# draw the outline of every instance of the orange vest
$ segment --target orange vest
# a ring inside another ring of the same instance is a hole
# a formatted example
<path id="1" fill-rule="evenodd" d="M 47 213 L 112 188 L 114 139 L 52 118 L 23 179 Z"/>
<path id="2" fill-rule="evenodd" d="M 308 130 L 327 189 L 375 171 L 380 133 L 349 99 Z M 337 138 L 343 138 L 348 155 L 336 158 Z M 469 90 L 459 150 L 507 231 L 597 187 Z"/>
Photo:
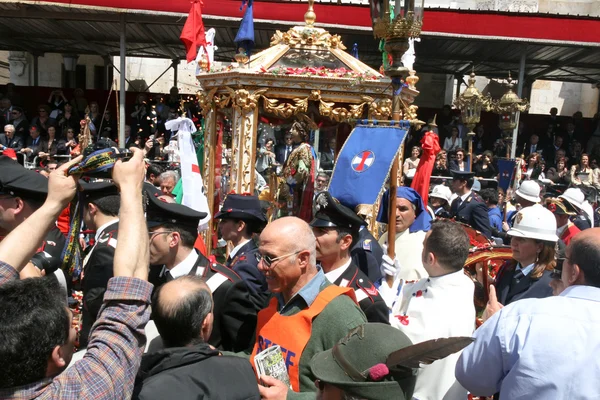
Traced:
<path id="1" fill-rule="evenodd" d="M 332 284 L 320 292 L 311 306 L 294 315 L 284 316 L 277 312 L 277 298 L 272 298 L 268 307 L 258 312 L 257 333 L 257 340 L 249 360 L 254 368 L 254 356 L 269 347 L 277 344 L 281 347 L 293 390 L 299 392 L 300 388 L 299 371 L 299 364 L 301 356 L 311 336 L 312 322 L 333 299 L 341 295 L 347 295 L 355 301 L 354 292 L 352 288 L 342 288 Z"/>

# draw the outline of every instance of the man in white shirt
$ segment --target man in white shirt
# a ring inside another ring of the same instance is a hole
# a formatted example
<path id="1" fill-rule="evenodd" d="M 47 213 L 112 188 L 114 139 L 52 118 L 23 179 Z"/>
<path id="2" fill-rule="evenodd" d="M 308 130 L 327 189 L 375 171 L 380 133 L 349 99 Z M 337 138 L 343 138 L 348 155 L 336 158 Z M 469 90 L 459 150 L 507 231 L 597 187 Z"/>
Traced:
<path id="1" fill-rule="evenodd" d="M 567 399 L 572 400 L 598 398 L 598 382 L 600 378 L 600 359 L 597 352 L 600 347 L 600 263 L 600 228 L 591 228 L 575 236 L 567 248 L 561 276 L 565 289 L 557 296 L 540 299 L 524 299 L 504 307 L 484 323 L 475 333 L 475 342 L 465 349 L 459 359 L 455 370 L 458 381 L 474 395 L 487 396 L 500 392 L 500 399 Z"/>
<path id="2" fill-rule="evenodd" d="M 349 208 L 341 204 L 326 191 L 318 194 L 315 200 L 315 218 L 311 221 L 310 225 L 316 238 L 316 250 L 317 260 L 320 264 L 327 279 L 333 284 L 354 289 L 355 295 L 361 309 L 366 315 L 368 322 L 374 322 L 389 323 L 389 309 L 372 282 L 368 278 L 353 261 L 350 252 L 354 243 L 358 240 L 360 227 L 366 223 Z"/>
<path id="3" fill-rule="evenodd" d="M 471 279 L 464 274 L 463 267 L 468 255 L 470 244 L 468 236 L 460 225 L 450 221 L 441 220 L 433 223 L 426 236 L 422 255 L 423 265 L 429 276 L 416 282 L 406 283 L 400 287 L 398 296 L 393 291 L 382 292 L 387 303 L 392 305 L 392 311 L 390 315 L 390 323 L 409 337 L 414 344 L 420 342 L 441 337 L 471 336 L 475 326 L 475 311 L 473 299 L 474 285 Z M 413 398 L 420 400 L 466 400 L 467 392 L 455 379 L 454 370 L 459 354 L 454 354 L 444 359 L 436 361 L 419 369 Z"/>

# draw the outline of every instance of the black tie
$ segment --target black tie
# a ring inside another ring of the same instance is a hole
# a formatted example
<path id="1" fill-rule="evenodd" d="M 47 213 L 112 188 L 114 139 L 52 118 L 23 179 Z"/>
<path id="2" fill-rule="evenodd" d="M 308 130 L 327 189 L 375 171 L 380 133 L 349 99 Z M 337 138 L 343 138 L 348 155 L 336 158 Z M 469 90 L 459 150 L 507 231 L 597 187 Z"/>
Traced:
<path id="1" fill-rule="evenodd" d="M 516 270 L 514 275 L 513 278 L 516 282 L 517 283 L 519 283 L 521 279 L 525 276 L 522 270 Z"/>
<path id="2" fill-rule="evenodd" d="M 174 280 L 174 278 L 171 274 L 170 271 L 166 271 L 165 275 L 166 277 L 166 281 L 169 282 L 173 280 Z"/>
<path id="3" fill-rule="evenodd" d="M 226 266 L 229 266 L 231 264 L 232 258 L 231 256 L 228 256 L 226 262 Z"/>

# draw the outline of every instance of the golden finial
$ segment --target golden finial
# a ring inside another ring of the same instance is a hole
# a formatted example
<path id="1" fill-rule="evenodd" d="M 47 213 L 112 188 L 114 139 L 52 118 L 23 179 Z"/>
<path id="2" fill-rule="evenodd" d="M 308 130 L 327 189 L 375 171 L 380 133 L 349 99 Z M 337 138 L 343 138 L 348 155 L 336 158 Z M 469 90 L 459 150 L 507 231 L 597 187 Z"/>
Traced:
<path id="1" fill-rule="evenodd" d="M 305 14 L 304 16 L 305 22 L 307 26 L 311 27 L 313 26 L 315 21 L 316 21 L 316 15 L 313 8 L 314 2 L 314 0 L 308 0 L 308 10 Z"/>

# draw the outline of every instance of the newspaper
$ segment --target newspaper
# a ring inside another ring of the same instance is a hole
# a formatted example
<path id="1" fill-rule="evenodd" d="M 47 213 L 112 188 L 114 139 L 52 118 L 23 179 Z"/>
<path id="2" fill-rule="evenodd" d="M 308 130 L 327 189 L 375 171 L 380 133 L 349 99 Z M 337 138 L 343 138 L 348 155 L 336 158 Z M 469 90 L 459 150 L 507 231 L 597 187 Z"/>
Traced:
<path id="1" fill-rule="evenodd" d="M 288 386 L 290 386 L 290 381 L 283 354 L 279 345 L 275 345 L 268 348 L 257 354 L 254 358 L 254 362 L 257 373 L 259 377 L 263 375 L 270 376 L 283 382 Z"/>

